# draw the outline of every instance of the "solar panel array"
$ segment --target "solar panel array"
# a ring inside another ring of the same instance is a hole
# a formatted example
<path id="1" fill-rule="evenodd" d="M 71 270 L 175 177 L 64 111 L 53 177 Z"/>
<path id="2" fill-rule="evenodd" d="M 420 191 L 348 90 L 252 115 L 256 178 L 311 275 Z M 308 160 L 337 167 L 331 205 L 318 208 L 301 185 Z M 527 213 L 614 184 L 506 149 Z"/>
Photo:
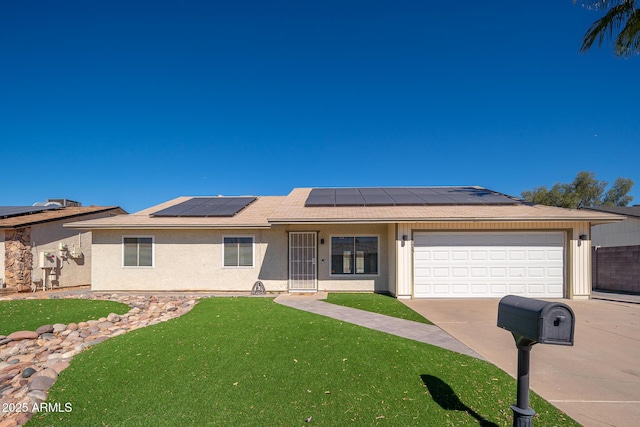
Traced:
<path id="1" fill-rule="evenodd" d="M 48 210 L 60 209 L 62 206 L 0 206 L 0 218 L 5 218 L 17 216 L 27 215 L 37 213 Z"/>
<path id="2" fill-rule="evenodd" d="M 312 189 L 305 203 L 306 207 L 321 206 L 415 206 L 440 205 L 467 205 L 471 204 L 486 205 L 507 205 L 520 204 L 519 200 L 487 189 L 476 187 L 386 187 L 384 188 L 322 188 Z"/>
<path id="3" fill-rule="evenodd" d="M 195 197 L 181 203 L 151 214 L 155 217 L 232 217 L 257 199 L 255 197 Z"/>

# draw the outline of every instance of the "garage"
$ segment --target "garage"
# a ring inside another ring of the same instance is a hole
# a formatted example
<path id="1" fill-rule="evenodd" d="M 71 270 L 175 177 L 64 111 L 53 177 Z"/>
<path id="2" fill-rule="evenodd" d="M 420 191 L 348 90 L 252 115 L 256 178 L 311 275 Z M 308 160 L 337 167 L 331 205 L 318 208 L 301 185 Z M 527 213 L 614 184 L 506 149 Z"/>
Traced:
<path id="1" fill-rule="evenodd" d="M 564 232 L 414 232 L 413 267 L 414 298 L 495 298 L 510 294 L 532 297 L 564 298 Z"/>

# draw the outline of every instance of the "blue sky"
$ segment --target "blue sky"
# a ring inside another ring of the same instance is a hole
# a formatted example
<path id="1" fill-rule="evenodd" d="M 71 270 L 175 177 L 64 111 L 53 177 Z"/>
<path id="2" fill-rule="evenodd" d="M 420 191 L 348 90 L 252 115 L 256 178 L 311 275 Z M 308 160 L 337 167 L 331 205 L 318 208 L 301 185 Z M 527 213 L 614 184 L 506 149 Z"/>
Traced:
<path id="1" fill-rule="evenodd" d="M 640 203 L 640 127 L 638 116 L 640 58 L 617 59 L 607 47 L 579 54 L 581 36 L 601 14 L 584 10 L 570 0 L 464 2 L 388 1 L 272 1 L 6 0 L 0 6 L 0 160 L 2 165 L 0 205 L 27 205 L 50 198 L 68 198 L 89 205 L 120 205 L 131 213 L 181 195 L 286 195 L 293 187 L 366 186 L 478 185 L 513 195 L 538 186 L 572 181 L 578 171 L 594 171 L 598 179 L 613 182 L 618 175 L 635 180 L 634 203 Z"/>

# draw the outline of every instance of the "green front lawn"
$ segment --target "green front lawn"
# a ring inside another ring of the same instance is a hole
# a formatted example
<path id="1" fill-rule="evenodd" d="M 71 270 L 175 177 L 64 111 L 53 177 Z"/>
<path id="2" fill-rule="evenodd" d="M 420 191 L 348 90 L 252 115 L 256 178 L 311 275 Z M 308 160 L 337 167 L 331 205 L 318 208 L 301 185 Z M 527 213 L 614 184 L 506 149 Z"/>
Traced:
<path id="1" fill-rule="evenodd" d="M 109 301 L 74 299 L 34 299 L 32 300 L 22 300 L 0 301 L 0 335 L 8 335 L 13 332 L 24 330 L 34 330 L 43 325 L 58 323 L 66 324 L 74 322 L 76 323 L 108 316 L 111 313 L 123 314 L 129 311 L 130 307 L 122 303 Z"/>
<path id="2" fill-rule="evenodd" d="M 326 301 L 333 304 L 340 305 L 394 317 L 428 324 L 432 324 L 430 321 L 408 307 L 394 297 L 387 294 L 363 293 L 329 293 L 327 297 Z"/>
<path id="3" fill-rule="evenodd" d="M 113 338 L 76 356 L 51 389 L 48 402 L 71 406 L 71 411 L 35 415 L 28 426 L 202 426 L 207 425 L 259 426 L 430 425 L 512 425 L 510 404 L 515 402 L 516 381 L 491 364 L 439 348 L 279 305 L 266 298 L 211 298 L 200 301 L 193 310 L 179 318 Z M 577 425 L 551 405 L 532 394 L 532 405 L 540 415 L 534 425 Z"/>

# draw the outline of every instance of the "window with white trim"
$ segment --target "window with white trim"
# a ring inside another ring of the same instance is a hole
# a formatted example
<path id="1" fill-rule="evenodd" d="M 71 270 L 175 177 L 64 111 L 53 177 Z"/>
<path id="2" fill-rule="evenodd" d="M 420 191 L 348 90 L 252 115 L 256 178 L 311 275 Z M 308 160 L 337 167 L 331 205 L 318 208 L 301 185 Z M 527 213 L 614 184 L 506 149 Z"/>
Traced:
<path id="1" fill-rule="evenodd" d="M 153 267 L 153 237 L 123 237 L 123 266 L 128 267 Z"/>
<path id="2" fill-rule="evenodd" d="M 331 275 L 373 275 L 378 274 L 378 236 L 335 236 L 331 238 Z"/>
<path id="3" fill-rule="evenodd" d="M 253 267 L 254 259 L 254 238 L 245 236 L 229 236 L 223 238 L 223 263 L 224 267 Z"/>

